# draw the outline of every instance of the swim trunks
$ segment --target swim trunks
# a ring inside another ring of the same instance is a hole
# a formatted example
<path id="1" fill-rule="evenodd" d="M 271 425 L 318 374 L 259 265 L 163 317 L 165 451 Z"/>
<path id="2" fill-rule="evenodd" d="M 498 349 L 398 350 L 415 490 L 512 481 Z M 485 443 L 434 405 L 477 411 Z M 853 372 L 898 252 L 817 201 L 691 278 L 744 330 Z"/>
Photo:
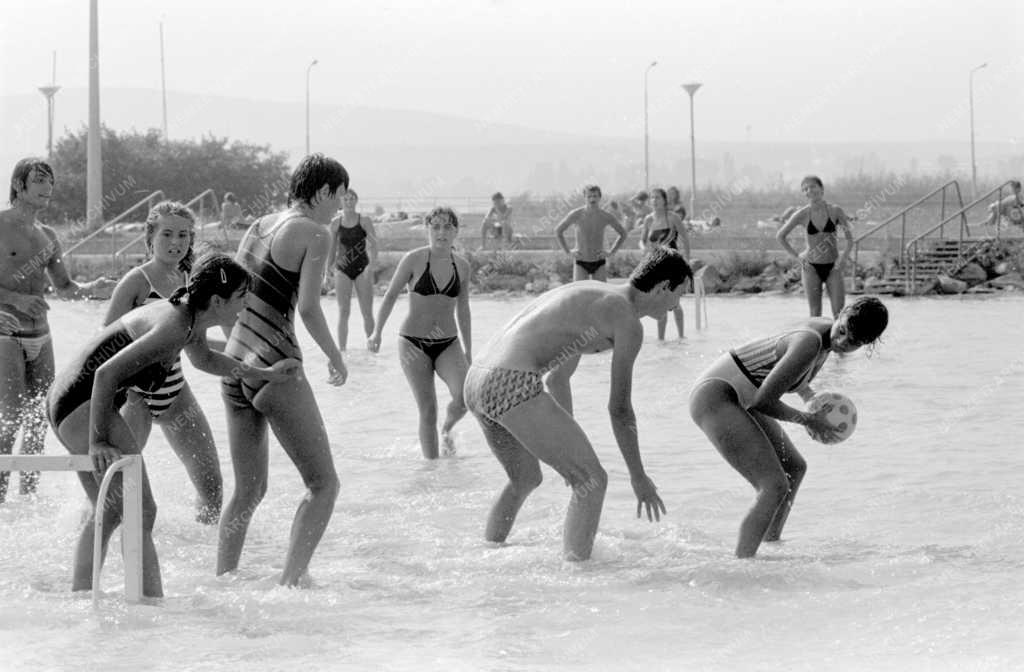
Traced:
<path id="1" fill-rule="evenodd" d="M 602 258 L 594 261 L 575 260 L 575 264 L 582 268 L 586 272 L 591 275 L 592 275 L 606 263 L 606 259 Z"/>
<path id="2" fill-rule="evenodd" d="M 490 368 L 473 364 L 467 372 L 464 385 L 464 398 L 467 408 L 476 414 L 497 422 L 510 410 L 530 400 L 544 392 L 541 376 L 537 371 L 526 371 L 503 368 Z"/>

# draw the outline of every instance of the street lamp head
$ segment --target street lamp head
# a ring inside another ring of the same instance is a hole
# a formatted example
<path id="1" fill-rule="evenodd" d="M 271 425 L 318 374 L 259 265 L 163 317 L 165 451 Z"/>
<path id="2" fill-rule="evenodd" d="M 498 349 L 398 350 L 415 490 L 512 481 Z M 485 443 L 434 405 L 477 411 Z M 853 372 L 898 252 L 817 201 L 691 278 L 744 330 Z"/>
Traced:
<path id="1" fill-rule="evenodd" d="M 693 96 L 702 85 L 701 83 L 689 83 L 687 84 L 683 84 L 682 86 L 691 97 Z"/>
<path id="2" fill-rule="evenodd" d="M 657 60 L 653 60 L 648 67 L 651 68 L 655 67 L 658 63 L 658 61 Z"/>

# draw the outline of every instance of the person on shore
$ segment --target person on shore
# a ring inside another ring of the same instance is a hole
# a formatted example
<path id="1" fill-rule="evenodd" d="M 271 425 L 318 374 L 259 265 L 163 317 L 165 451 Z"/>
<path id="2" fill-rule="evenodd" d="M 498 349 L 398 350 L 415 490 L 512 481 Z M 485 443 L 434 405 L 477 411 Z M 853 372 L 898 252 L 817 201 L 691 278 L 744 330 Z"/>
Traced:
<path id="1" fill-rule="evenodd" d="M 643 224 L 648 215 L 652 213 L 653 209 L 650 202 L 650 193 L 646 190 L 640 190 L 630 199 L 631 215 L 625 226 L 627 233 L 637 229 L 642 229 Z M 641 241 L 641 250 L 643 248 Z"/>
<path id="2" fill-rule="evenodd" d="M 225 194 L 221 210 L 221 217 L 219 226 L 226 246 L 229 242 L 229 238 L 228 231 L 236 226 L 239 222 L 243 221 L 243 213 L 235 195 L 231 191 Z"/>
<path id="3" fill-rule="evenodd" d="M 57 377 L 47 397 L 48 418 L 59 440 L 71 454 L 91 456 L 94 472 L 79 472 L 79 479 L 94 508 L 79 535 L 75 553 L 72 587 L 75 591 L 92 589 L 92 579 L 95 515 L 103 516 L 102 558 L 113 532 L 121 522 L 123 493 L 120 478 L 115 480 L 105 501 L 97 502 L 99 485 L 106 469 L 124 455 L 141 454 L 145 439 L 134 434 L 119 412 L 132 389 L 155 391 L 163 387 L 183 349 L 198 368 L 216 375 L 266 382 L 290 379 L 300 364 L 294 360 L 282 360 L 269 367 L 253 367 L 209 349 L 205 336 L 207 328 L 233 321 L 238 315 L 252 277 L 226 255 L 214 254 L 199 260 L 186 286 L 177 288 L 169 299 L 137 308 L 110 323 L 73 358 Z M 161 574 L 152 535 L 157 509 L 144 467 L 142 487 L 143 563 L 143 594 L 148 597 L 163 597 Z"/>
<path id="4" fill-rule="evenodd" d="M 297 310 L 310 335 L 328 359 L 328 385 L 343 385 L 348 373 L 320 307 L 320 291 L 331 243 L 328 228 L 350 183 L 348 173 L 338 161 L 315 152 L 301 160 L 290 178 L 289 209 L 255 220 L 239 244 L 236 259 L 256 277 L 254 286 L 245 298 L 245 309 L 230 334 L 225 353 L 242 362 L 257 361 L 268 364 L 291 358 L 302 360 L 293 320 Z M 280 583 L 286 586 L 308 585 L 308 566 L 331 517 L 340 486 L 323 420 L 306 374 L 272 386 L 258 381 L 227 379 L 222 382 L 236 490 L 226 506 L 220 522 L 216 573 L 220 575 L 237 569 L 251 518 L 266 492 L 269 460 L 268 428 L 272 430 L 301 475 L 306 491 L 294 518 Z"/>
<path id="5" fill-rule="evenodd" d="M 833 317 L 837 317 L 845 303 L 845 287 L 844 270 L 853 246 L 853 235 L 846 215 L 840 207 L 826 202 L 824 198 L 824 188 L 820 177 L 809 175 L 802 180 L 801 188 L 810 203 L 796 211 L 776 234 L 776 238 L 785 250 L 801 264 L 802 277 L 811 317 L 822 316 L 823 286 L 828 293 Z M 806 231 L 806 249 L 800 254 L 792 247 L 787 238 L 791 231 L 798 227 Z M 842 229 L 847 244 L 841 255 L 838 249 L 838 239 L 837 232 Z"/>
<path id="6" fill-rule="evenodd" d="M 175 359 L 162 386 L 154 391 L 135 386 L 129 389 L 127 401 L 120 411 L 139 446 L 146 444 L 153 424 L 159 425 L 170 446 L 184 466 L 198 495 L 196 520 L 206 524 L 216 524 L 219 520 L 222 503 L 222 477 L 215 443 L 209 422 L 183 375 L 180 356 Z M 187 286 L 194 253 L 195 214 L 180 202 L 163 201 L 150 210 L 146 223 L 146 245 L 151 257 L 144 263 L 125 274 L 114 289 L 103 324 L 105 328 L 137 307 L 169 299 L 179 288 Z"/>
<path id="7" fill-rule="evenodd" d="M 666 191 L 659 188 L 651 190 L 653 211 L 645 217 L 642 224 L 641 241 L 642 249 L 647 250 L 660 245 L 682 251 L 684 257 L 688 262 L 691 257 L 688 231 L 682 220 L 673 212 L 668 209 L 668 199 Z M 679 339 L 685 338 L 683 308 L 677 304 L 672 310 L 673 317 Z M 664 340 L 667 324 L 667 314 L 658 317 L 657 324 L 658 340 Z"/>
<path id="8" fill-rule="evenodd" d="M 486 251 L 488 238 L 494 239 L 498 249 L 511 245 L 513 237 L 512 220 L 512 208 L 508 206 L 501 192 L 496 192 L 491 196 L 492 206 L 483 219 L 481 230 L 481 249 Z"/>
<path id="9" fill-rule="evenodd" d="M 676 186 L 670 186 L 666 191 L 668 203 L 667 206 L 669 211 L 677 215 L 682 222 L 687 223 L 687 211 L 681 200 L 681 192 Z"/>
<path id="10" fill-rule="evenodd" d="M 573 281 L 590 279 L 605 281 L 607 277 L 606 261 L 626 242 L 627 232 L 615 216 L 600 207 L 602 196 L 601 188 L 596 185 L 587 185 L 582 189 L 586 204 L 569 212 L 566 216 L 555 228 L 556 239 L 562 250 L 573 258 Z M 619 236 L 609 251 L 605 249 L 605 228 L 612 228 Z M 576 246 L 570 249 L 564 238 L 565 231 L 572 226 L 576 227 Z"/>
<path id="11" fill-rule="evenodd" d="M 564 555 L 569 560 L 587 560 L 591 555 L 608 479 L 589 440 L 573 417 L 569 379 L 582 355 L 612 350 L 609 408 L 613 431 L 627 467 L 637 502 L 637 517 L 644 508 L 649 520 L 659 520 L 666 509 L 643 465 L 631 397 L 633 367 L 644 337 L 640 317 L 662 315 L 678 302 L 685 280 L 693 275 L 679 252 L 660 246 L 645 255 L 623 286 L 591 282 L 571 283 L 544 293 L 515 316 L 494 336 L 470 367 L 465 384 L 466 403 L 479 421 L 490 448 L 504 468 L 509 479 L 490 511 L 485 532 L 487 541 L 504 542 L 526 497 L 541 484 L 540 460 L 552 467 L 573 489 L 564 527 Z"/>
<path id="12" fill-rule="evenodd" d="M 1024 228 L 1024 199 L 1021 182 L 1013 179 L 1009 184 L 1012 191 L 1010 195 L 990 204 L 988 208 L 988 218 L 980 225 L 998 228 L 1002 227 L 1002 221 L 1006 220 L 1009 224 L 1013 224 Z"/>
<path id="13" fill-rule="evenodd" d="M 459 231 L 459 223 L 454 211 L 446 207 L 436 207 L 425 217 L 429 244 L 406 253 L 399 262 L 378 312 L 375 328 L 367 347 L 375 352 L 379 351 L 383 329 L 404 286 L 410 289 L 409 312 L 399 331 L 398 351 L 402 368 L 412 390 L 419 412 L 419 436 L 422 453 L 428 459 L 438 458 L 437 407 L 434 373 L 446 383 L 452 397 L 440 433 L 447 453 L 455 452 L 451 429 L 467 413 L 463 398 L 463 386 L 469 361 L 472 357 L 471 318 L 469 299 L 470 266 L 468 261 L 454 254 L 452 248 Z"/>
<path id="14" fill-rule="evenodd" d="M 711 441 L 722 457 L 754 487 L 757 493 L 754 504 L 741 523 L 736 555 L 741 558 L 753 557 L 762 541 L 778 541 L 806 471 L 806 462 L 777 421 L 798 423 L 827 438 L 835 432 L 823 408 L 815 413 L 797 410 L 780 400 L 785 393 L 796 392 L 808 401 L 814 395 L 809 386 L 831 352 L 845 354 L 876 342 L 888 325 L 888 312 L 876 297 L 860 297 L 844 308 L 835 319 L 813 317 L 794 329 L 746 343 L 722 356 L 697 378 L 690 396 L 690 411 L 692 419 Z"/>
<path id="15" fill-rule="evenodd" d="M 0 309 L 17 319 L 18 327 L 0 337 L 0 454 L 11 454 L 18 432 L 22 430 L 21 453 L 27 455 L 43 453 L 46 425 L 46 419 L 43 401 L 54 377 L 54 355 L 47 313 L 49 307 L 44 297 L 48 279 L 59 297 L 76 299 L 108 296 L 114 282 L 102 277 L 88 283 L 78 283 L 71 279 L 64 265 L 61 243 L 56 232 L 38 220 L 38 213 L 49 205 L 55 182 L 53 168 L 43 160 L 30 157 L 17 162 L 12 173 L 9 198 L 11 207 L 0 212 Z M 35 493 L 40 472 L 21 472 L 20 492 L 24 495 Z M 9 472 L 0 472 L 0 503 L 6 500 Z"/>
<path id="16" fill-rule="evenodd" d="M 362 216 L 357 210 L 358 194 L 350 188 L 342 198 L 342 210 L 331 224 L 331 234 L 332 244 L 327 263 L 327 269 L 334 269 L 335 290 L 339 308 L 337 332 L 338 350 L 343 351 L 347 349 L 348 323 L 350 318 L 352 293 L 354 288 L 362 317 L 365 337 L 369 338 L 374 329 L 373 302 L 373 274 L 377 264 L 378 248 L 376 234 L 371 218 Z"/>

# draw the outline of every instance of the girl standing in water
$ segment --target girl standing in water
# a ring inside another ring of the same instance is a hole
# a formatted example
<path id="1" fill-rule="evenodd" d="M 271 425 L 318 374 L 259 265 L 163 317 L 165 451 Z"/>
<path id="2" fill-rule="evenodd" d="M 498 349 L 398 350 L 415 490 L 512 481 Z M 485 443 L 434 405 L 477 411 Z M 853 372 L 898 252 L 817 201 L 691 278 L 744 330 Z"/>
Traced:
<path id="1" fill-rule="evenodd" d="M 446 207 L 436 207 L 424 218 L 430 245 L 407 252 L 400 261 L 379 310 L 374 331 L 367 346 L 374 352 L 379 350 L 383 328 L 403 287 L 410 288 L 409 312 L 401 326 L 398 349 L 402 368 L 411 387 L 419 410 L 419 437 L 423 455 L 430 460 L 438 458 L 437 407 L 434 378 L 435 373 L 446 383 L 452 397 L 441 432 L 447 453 L 455 450 L 450 434 L 455 423 L 466 414 L 463 398 L 463 385 L 471 356 L 471 322 L 468 281 L 470 273 L 470 262 L 453 254 L 452 247 L 459 231 L 459 224 L 455 211 Z M 465 350 L 458 340 L 460 332 Z"/>
<path id="2" fill-rule="evenodd" d="M 361 216 L 356 210 L 358 195 L 350 188 L 342 198 L 342 211 L 331 223 L 332 245 L 327 264 L 328 269 L 334 269 L 336 296 L 339 307 L 337 334 L 338 349 L 346 351 L 352 292 L 354 287 L 363 320 L 365 337 L 369 338 L 374 328 L 373 305 L 373 271 L 377 262 L 378 247 L 372 220 Z"/>

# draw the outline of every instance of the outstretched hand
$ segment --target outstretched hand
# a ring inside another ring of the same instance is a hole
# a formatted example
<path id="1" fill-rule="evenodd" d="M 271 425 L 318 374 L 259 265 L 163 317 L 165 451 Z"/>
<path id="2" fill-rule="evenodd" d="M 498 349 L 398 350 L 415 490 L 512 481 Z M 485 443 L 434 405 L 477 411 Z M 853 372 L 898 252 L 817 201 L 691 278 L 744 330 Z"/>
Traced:
<path id="1" fill-rule="evenodd" d="M 835 426 L 827 419 L 828 409 L 824 407 L 809 415 L 805 425 L 814 440 L 824 443 L 834 442 L 838 437 Z"/>
<path id="2" fill-rule="evenodd" d="M 637 479 L 633 479 L 631 483 L 638 501 L 637 506 L 637 518 L 641 517 L 642 509 L 646 506 L 646 513 L 649 521 L 660 521 L 660 515 L 667 512 L 665 505 L 657 493 L 657 489 L 653 482 L 648 476 L 645 475 Z"/>
<path id="3" fill-rule="evenodd" d="M 102 476 L 110 466 L 122 457 L 121 451 L 110 443 L 105 441 L 93 441 L 90 445 L 89 454 L 92 460 L 95 472 Z"/>
<path id="4" fill-rule="evenodd" d="M 329 363 L 328 367 L 329 377 L 327 383 L 333 386 L 343 386 L 347 379 L 347 369 L 344 364 L 340 364 L 340 368 L 334 365 Z"/>
<path id="5" fill-rule="evenodd" d="M 381 334 L 375 331 L 367 340 L 367 349 L 371 352 L 377 353 L 379 350 L 381 342 Z"/>

